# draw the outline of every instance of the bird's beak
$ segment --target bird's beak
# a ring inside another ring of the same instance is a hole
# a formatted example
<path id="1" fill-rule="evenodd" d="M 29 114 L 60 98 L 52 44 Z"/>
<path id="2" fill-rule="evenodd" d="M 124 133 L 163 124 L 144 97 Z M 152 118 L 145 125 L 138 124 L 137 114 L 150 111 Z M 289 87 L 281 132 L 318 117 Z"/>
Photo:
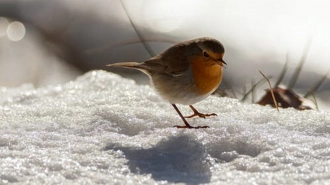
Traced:
<path id="1" fill-rule="evenodd" d="M 219 61 L 226 65 L 228 64 L 223 60 Z"/>
<path id="2" fill-rule="evenodd" d="M 225 61 L 223 59 L 219 59 L 221 60 L 218 60 L 218 64 L 221 66 L 224 66 L 224 64 L 227 65 Z"/>

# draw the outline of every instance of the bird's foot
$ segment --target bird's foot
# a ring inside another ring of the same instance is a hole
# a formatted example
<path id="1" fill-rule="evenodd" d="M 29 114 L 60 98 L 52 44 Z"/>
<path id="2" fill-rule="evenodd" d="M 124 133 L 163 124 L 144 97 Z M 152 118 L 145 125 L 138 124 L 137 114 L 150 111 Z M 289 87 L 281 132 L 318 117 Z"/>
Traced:
<path id="1" fill-rule="evenodd" d="M 188 125 L 183 126 L 175 125 L 174 127 L 181 129 L 180 128 L 194 129 L 209 128 L 211 127 L 207 126 L 196 126 L 196 127 Z"/>
<path id="2" fill-rule="evenodd" d="M 198 112 L 193 112 L 195 113 L 189 116 L 184 117 L 187 118 L 192 118 L 198 116 L 198 117 L 205 118 L 211 116 L 217 116 L 217 114 L 213 113 L 209 114 L 205 114 Z"/>
<path id="3" fill-rule="evenodd" d="M 191 105 L 188 106 L 192 109 L 192 110 L 194 113 L 192 115 L 184 117 L 187 118 L 192 118 L 197 116 L 200 117 L 205 118 L 211 116 L 216 116 L 218 115 L 214 113 L 208 114 L 204 114 L 199 112 Z"/>

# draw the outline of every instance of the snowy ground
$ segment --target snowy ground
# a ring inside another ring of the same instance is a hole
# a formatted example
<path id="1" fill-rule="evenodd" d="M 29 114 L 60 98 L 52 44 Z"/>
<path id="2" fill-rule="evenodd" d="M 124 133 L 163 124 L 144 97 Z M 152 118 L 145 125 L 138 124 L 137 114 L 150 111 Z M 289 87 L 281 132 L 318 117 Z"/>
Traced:
<path id="1" fill-rule="evenodd" d="M 133 81 L 102 71 L 94 71 L 81 76 L 76 80 L 67 84 L 36 89 L 28 85 L 11 89 L 1 88 L 0 105 L 0 184 L 16 182 L 28 184 L 174 184 L 330 184 L 330 113 L 314 111 L 297 111 L 292 109 L 282 110 L 278 113 L 275 109 L 247 104 L 243 104 L 234 99 L 210 97 L 194 106 L 202 112 L 216 112 L 218 116 L 205 119 L 197 118 L 188 120 L 193 125 L 210 125 L 209 129 L 189 130 L 175 129 L 173 125 L 182 124 L 180 119 L 170 104 L 161 100 L 149 86 L 136 85 Z M 191 113 L 188 107 L 178 106 L 186 116 Z"/>

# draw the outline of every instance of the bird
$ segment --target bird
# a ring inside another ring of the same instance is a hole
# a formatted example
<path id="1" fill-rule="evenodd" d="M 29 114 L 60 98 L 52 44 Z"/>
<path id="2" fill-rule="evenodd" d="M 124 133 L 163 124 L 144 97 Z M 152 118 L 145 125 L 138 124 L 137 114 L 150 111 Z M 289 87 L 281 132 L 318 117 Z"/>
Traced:
<path id="1" fill-rule="evenodd" d="M 118 67 L 134 69 L 138 70 L 148 75 L 154 88 L 162 98 L 170 103 L 183 121 L 184 125 L 175 125 L 176 128 L 187 128 L 192 129 L 209 128 L 209 126 L 191 126 L 185 118 L 192 118 L 197 116 L 203 118 L 210 116 L 218 116 L 214 113 L 208 114 L 201 113 L 192 105 L 203 100 L 213 93 L 221 83 L 223 75 L 223 67 L 228 64 L 223 60 L 225 51 L 224 47 L 221 42 L 211 37 L 201 37 L 177 43 L 163 52 L 143 62 L 120 62 L 106 65 L 110 67 Z M 176 104 L 189 105 L 194 114 L 188 116 L 183 116 Z"/>

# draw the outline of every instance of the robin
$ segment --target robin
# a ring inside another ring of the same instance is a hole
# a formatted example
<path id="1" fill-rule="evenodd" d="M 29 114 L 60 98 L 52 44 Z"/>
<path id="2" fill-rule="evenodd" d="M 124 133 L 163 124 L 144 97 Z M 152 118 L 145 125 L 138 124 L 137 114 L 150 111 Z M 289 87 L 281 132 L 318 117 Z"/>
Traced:
<path id="1" fill-rule="evenodd" d="M 135 69 L 139 70 L 146 74 L 150 77 L 153 86 L 162 98 L 170 102 L 185 124 L 184 126 L 175 125 L 174 127 L 181 128 L 193 128 L 197 129 L 202 128 L 210 128 L 207 126 L 192 126 L 187 122 L 185 118 L 191 118 L 196 116 L 204 118 L 210 116 L 216 116 L 216 113 L 206 114 L 198 112 L 192 105 L 204 99 L 213 93 L 221 83 L 224 64 L 226 64 L 223 59 L 225 50 L 222 44 L 217 39 L 206 37 L 183 41 L 169 48 L 165 51 L 141 63 L 133 62 L 123 62 L 106 65 L 112 67 L 119 67 Z M 175 104 L 189 105 L 193 112 L 191 116 L 184 117 Z"/>

